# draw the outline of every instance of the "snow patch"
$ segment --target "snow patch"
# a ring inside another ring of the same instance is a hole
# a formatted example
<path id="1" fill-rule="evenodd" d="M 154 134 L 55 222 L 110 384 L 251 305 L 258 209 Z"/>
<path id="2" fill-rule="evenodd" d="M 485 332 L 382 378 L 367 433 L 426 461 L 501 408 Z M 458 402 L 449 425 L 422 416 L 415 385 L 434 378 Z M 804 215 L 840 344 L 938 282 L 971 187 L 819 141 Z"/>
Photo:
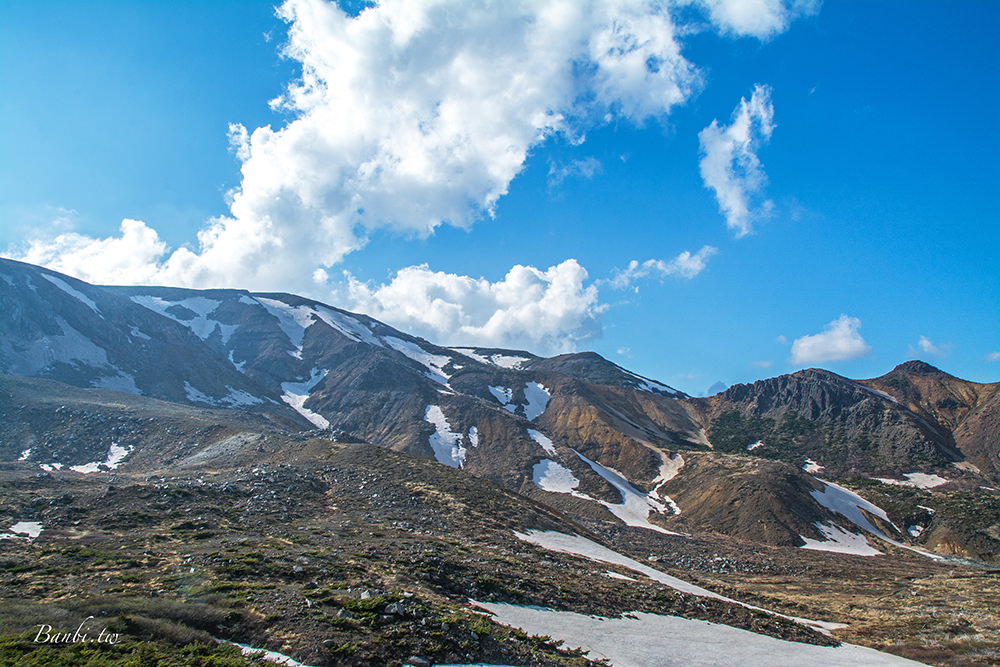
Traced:
<path id="1" fill-rule="evenodd" d="M 292 306 L 279 300 L 262 297 L 256 297 L 256 301 L 266 309 L 268 313 L 277 319 L 279 326 L 295 349 L 288 353 L 295 358 L 302 359 L 303 343 L 306 329 L 313 324 L 315 312 L 307 305 Z"/>
<path id="2" fill-rule="evenodd" d="M 39 466 L 43 471 L 50 472 L 61 470 L 64 467 L 62 463 L 56 462 L 46 464 L 40 464 Z"/>
<path id="3" fill-rule="evenodd" d="M 287 667 L 310 667 L 286 655 L 273 651 L 258 648 L 254 648 L 247 645 L 233 642 L 233 644 L 240 648 L 241 654 L 248 656 L 259 655 L 263 660 Z"/>
<path id="4" fill-rule="evenodd" d="M 473 447 L 478 447 L 479 443 L 478 434 L 478 428 L 475 426 L 471 426 L 469 430 L 468 436 L 470 442 Z"/>
<path id="5" fill-rule="evenodd" d="M 321 415 L 305 407 L 305 403 L 310 397 L 310 392 L 326 375 L 328 371 L 315 368 L 311 371 L 309 380 L 298 382 L 286 382 L 281 384 L 282 394 L 281 399 L 317 427 L 321 429 L 329 428 L 330 424 L 328 420 Z"/>
<path id="6" fill-rule="evenodd" d="M 822 471 L 825 467 L 810 459 L 806 459 L 806 460 L 802 467 L 803 470 L 808 473 L 816 473 Z"/>
<path id="7" fill-rule="evenodd" d="M 671 387 L 638 375 L 618 366 L 618 368 L 636 380 L 632 383 L 632 388 L 648 393 L 673 396 L 677 396 L 681 393 Z"/>
<path id="8" fill-rule="evenodd" d="M 660 500 L 670 506 L 675 515 L 679 515 L 681 511 L 678 505 L 667 495 L 660 491 L 661 487 L 679 474 L 684 465 L 684 461 L 682 457 L 679 453 L 668 457 L 660 452 L 661 460 L 661 464 L 658 476 L 653 480 L 652 484 L 653 488 L 648 495 L 653 501 Z"/>
<path id="9" fill-rule="evenodd" d="M 746 667 L 800 667 L 804 665 L 823 665 L 829 667 L 905 667 L 922 665 L 916 662 L 869 648 L 846 644 L 834 648 L 783 640 L 745 630 L 706 621 L 634 611 L 618 618 L 592 616 L 531 606 L 472 601 L 473 605 L 491 612 L 496 622 L 518 628 L 530 635 L 544 635 L 563 641 L 568 648 L 579 648 L 588 652 L 587 657 L 592 660 L 606 659 L 617 667 L 660 667 L 666 665 L 740 665 Z"/>
<path id="10" fill-rule="evenodd" d="M 872 556 L 883 554 L 871 546 L 863 535 L 846 531 L 839 526 L 831 522 L 827 523 L 815 522 L 815 526 L 826 538 L 826 540 L 816 540 L 800 536 L 804 543 L 800 548 L 821 551 L 850 554 L 862 556 Z"/>
<path id="11" fill-rule="evenodd" d="M 512 404 L 512 389 L 497 385 L 499 386 L 489 386 L 488 389 L 498 402 L 509 411 L 513 413 L 515 412 L 518 406 Z"/>
<path id="12" fill-rule="evenodd" d="M 952 463 L 952 466 L 959 470 L 981 474 L 981 470 L 975 465 L 966 461 Z"/>
<path id="13" fill-rule="evenodd" d="M 208 395 L 202 392 L 193 386 L 188 381 L 184 381 L 184 389 L 186 397 L 190 402 L 203 403 L 211 405 L 215 405 L 215 400 Z"/>
<path id="14" fill-rule="evenodd" d="M 746 446 L 746 451 L 752 451 L 760 447 L 764 446 L 763 440 L 758 440 L 751 444 Z"/>
<path id="15" fill-rule="evenodd" d="M 26 522 L 22 521 L 16 523 L 8 529 L 9 531 L 17 535 L 22 535 L 30 539 L 38 538 L 43 529 L 41 522 Z"/>
<path id="16" fill-rule="evenodd" d="M 22 451 L 19 456 L 18 461 L 25 461 L 30 457 L 32 452 L 32 447 Z"/>
<path id="17" fill-rule="evenodd" d="M 920 536 L 924 530 L 924 527 L 919 525 L 912 525 L 907 528 L 907 532 L 913 537 L 916 538 Z"/>
<path id="18" fill-rule="evenodd" d="M 221 305 L 221 301 L 202 297 L 191 297 L 177 301 L 170 301 L 159 297 L 147 295 L 132 295 L 131 300 L 135 303 L 169 318 L 188 328 L 202 340 L 207 340 L 217 328 L 226 327 L 208 316 Z M 167 311 L 175 306 L 180 306 L 194 313 L 194 317 L 187 319 Z"/>
<path id="19" fill-rule="evenodd" d="M 524 407 L 525 417 L 529 420 L 533 420 L 542 414 L 545 410 L 551 397 L 550 391 L 538 382 L 526 382 L 524 389 L 525 400 L 528 401 Z"/>
<path id="20" fill-rule="evenodd" d="M 846 518 L 854 524 L 865 531 L 884 539 L 889 539 L 884 532 L 871 523 L 865 512 L 873 515 L 881 519 L 890 525 L 899 533 L 899 529 L 889 520 L 885 511 L 853 492 L 841 486 L 818 479 L 824 486 L 823 491 L 811 490 L 810 495 L 823 507 Z"/>
<path id="21" fill-rule="evenodd" d="M 933 488 L 947 483 L 951 480 L 946 479 L 934 474 L 930 474 L 916 472 L 904 474 L 905 480 L 901 480 L 889 478 L 875 478 L 879 481 L 887 484 L 925 489 Z"/>
<path id="22" fill-rule="evenodd" d="M 579 480 L 575 477 L 569 469 L 550 459 L 545 459 L 533 466 L 532 475 L 533 481 L 538 488 L 549 492 L 569 494 L 590 498 L 574 491 L 579 484 Z"/>
<path id="23" fill-rule="evenodd" d="M 444 367 L 453 361 L 449 356 L 432 354 L 414 343 L 390 336 L 385 336 L 382 340 L 392 348 L 420 364 L 426 368 L 425 375 L 431 379 L 447 387 L 451 376 L 444 371 Z"/>
<path id="24" fill-rule="evenodd" d="M 514 531 L 515 536 L 522 540 L 551 551 L 575 555 L 606 564 L 617 565 L 644 575 L 653 580 L 676 590 L 696 596 L 712 598 L 771 614 L 808 625 L 826 634 L 833 630 L 844 628 L 845 624 L 792 617 L 731 599 L 655 569 L 586 538 L 554 531 L 529 530 L 524 533 Z"/>
<path id="25" fill-rule="evenodd" d="M 45 273 L 41 273 L 42 277 L 66 293 L 84 303 L 97 314 L 103 318 L 103 315 L 94 301 L 59 278 L 55 276 Z"/>
<path id="26" fill-rule="evenodd" d="M 102 472 L 102 468 L 109 470 L 113 470 L 117 469 L 129 454 L 134 450 L 134 446 L 123 447 L 114 443 L 112 443 L 103 462 L 92 462 L 80 465 L 70 466 L 68 470 L 83 474 L 89 474 L 98 472 Z M 62 464 L 49 464 L 56 469 L 61 468 Z"/>
<path id="27" fill-rule="evenodd" d="M 113 370 L 117 371 L 117 375 L 109 375 L 96 379 L 91 382 L 91 387 L 96 388 L 108 389 L 136 395 L 143 394 L 136 384 L 134 376 L 112 367 Z"/>
<path id="28" fill-rule="evenodd" d="M 145 340 L 151 340 L 151 337 L 146 334 L 139 329 L 135 326 L 129 324 L 130 334 L 131 336 Z"/>
<path id="29" fill-rule="evenodd" d="M 431 434 L 429 442 L 438 461 L 451 467 L 463 468 L 467 449 L 462 444 L 462 433 L 453 432 L 441 408 L 435 405 L 429 405 L 425 413 L 425 420 L 435 426 L 435 433 Z"/>
<path id="30" fill-rule="evenodd" d="M 666 514 L 667 506 L 649 495 L 640 492 L 619 472 L 591 460 L 574 449 L 574 453 L 597 473 L 616 488 L 622 496 L 622 504 L 614 504 L 599 500 L 597 501 L 627 525 L 644 528 L 670 535 L 679 535 L 679 533 L 673 532 L 652 523 L 647 519 L 651 510 Z"/>
<path id="31" fill-rule="evenodd" d="M 237 390 L 230 386 L 226 386 L 230 393 L 218 401 L 230 407 L 239 408 L 262 404 L 263 400 L 243 390 Z"/>
<path id="32" fill-rule="evenodd" d="M 495 366 L 501 368 L 517 370 L 523 368 L 524 364 L 531 361 L 530 358 L 500 353 L 494 353 L 488 357 L 477 353 L 475 349 L 469 348 L 456 348 L 449 348 L 482 364 Z"/>
<path id="33" fill-rule="evenodd" d="M 555 456 L 557 455 L 554 444 L 549 438 L 540 432 L 532 429 L 528 429 L 527 432 L 530 437 L 538 444 L 542 447 L 545 452 L 551 456 Z"/>
<path id="34" fill-rule="evenodd" d="M 313 312 L 326 324 L 348 338 L 357 342 L 362 342 L 380 347 L 383 347 L 382 343 L 371 333 L 370 329 L 359 321 L 343 313 L 319 305 Z"/>
<path id="35" fill-rule="evenodd" d="M 606 576 L 610 578 L 628 581 L 634 582 L 637 580 L 622 574 L 609 570 L 602 573 Z"/>

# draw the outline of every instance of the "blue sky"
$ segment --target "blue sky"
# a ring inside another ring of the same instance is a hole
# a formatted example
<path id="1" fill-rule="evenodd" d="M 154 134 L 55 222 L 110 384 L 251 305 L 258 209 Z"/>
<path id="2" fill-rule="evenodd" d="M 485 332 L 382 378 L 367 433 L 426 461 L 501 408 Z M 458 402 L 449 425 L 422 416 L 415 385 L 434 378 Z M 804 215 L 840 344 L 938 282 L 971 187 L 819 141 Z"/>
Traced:
<path id="1" fill-rule="evenodd" d="M 295 291 L 377 317 L 438 342 L 523 347 L 538 353 L 591 349 L 637 372 L 699 395 L 717 380 L 731 385 L 815 365 L 852 377 L 873 377 L 910 358 L 921 358 L 967 380 L 1000 379 L 1000 88 L 996 70 L 1000 7 L 994 2 L 802 3 L 759 2 L 605 3 L 553 20 L 545 3 L 506 3 L 496 12 L 472 3 L 417 8 L 390 1 L 364 14 L 365 25 L 314 0 L 294 0 L 276 17 L 273 4 L 245 2 L 8 2 L 0 6 L 0 250 L 95 282 L 145 282 Z M 302 94 L 270 107 L 290 87 Z M 544 39 L 523 26 L 548 24 Z"/>

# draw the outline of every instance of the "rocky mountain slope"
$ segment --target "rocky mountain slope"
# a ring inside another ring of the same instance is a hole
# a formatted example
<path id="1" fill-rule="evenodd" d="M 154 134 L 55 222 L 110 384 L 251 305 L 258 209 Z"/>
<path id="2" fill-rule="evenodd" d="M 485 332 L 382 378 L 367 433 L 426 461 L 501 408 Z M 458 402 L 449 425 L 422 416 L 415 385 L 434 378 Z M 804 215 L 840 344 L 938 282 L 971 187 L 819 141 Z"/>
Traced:
<path id="1" fill-rule="evenodd" d="M 468 494 L 453 500 L 456 508 L 479 506 L 467 496 L 486 489 L 507 529 L 526 535 L 537 529 L 585 536 L 640 561 L 651 558 L 684 571 L 760 576 L 806 576 L 797 563 L 828 563 L 835 571 L 848 561 L 861 582 L 901 566 L 936 578 L 936 567 L 1000 561 L 1000 503 L 997 429 L 999 384 L 971 384 L 919 362 L 906 363 L 881 378 L 854 381 L 817 368 L 731 388 L 711 398 L 693 398 L 588 352 L 544 358 L 523 351 L 438 346 L 369 318 L 293 295 L 224 290 L 94 286 L 38 267 L 0 259 L 0 467 L 12 490 L 6 510 L 13 525 L 31 515 L 65 527 L 73 512 L 40 513 L 17 500 L 45 490 L 80 488 L 85 496 L 125 484 L 141 495 L 160 478 L 188 489 L 212 483 L 213 502 L 229 503 L 226 489 L 249 485 L 246 509 L 283 521 L 301 511 L 319 521 L 324 504 L 301 504 L 310 492 L 276 471 L 261 482 L 254 471 L 294 467 L 315 486 L 330 482 L 320 471 L 334 458 L 363 456 L 380 464 L 364 486 L 397 484 L 390 510 L 408 495 L 441 499 L 444 479 L 462 479 Z M 482 530 L 484 518 L 424 524 L 427 512 L 416 503 L 392 533 L 450 538 Z M 582 598 L 556 595 L 490 598 L 530 604 L 558 600 L 561 607 L 587 611 Z M 794 596 L 768 597 L 768 607 L 791 611 Z M 394 467 L 424 476 L 399 488 Z M 351 489 L 338 483 L 328 501 L 340 507 Z M 149 537 L 169 529 L 143 511 Z M 745 600 L 758 594 L 735 579 L 717 584 L 736 587 Z M 182 502 L 171 509 L 174 517 L 202 511 Z M 368 512 L 369 537 L 386 528 Z M 513 520 L 540 512 L 550 517 L 541 523 Z M 393 555 L 381 552 L 395 573 L 405 566 Z M 87 513 L 85 521 L 113 521 Z"/>

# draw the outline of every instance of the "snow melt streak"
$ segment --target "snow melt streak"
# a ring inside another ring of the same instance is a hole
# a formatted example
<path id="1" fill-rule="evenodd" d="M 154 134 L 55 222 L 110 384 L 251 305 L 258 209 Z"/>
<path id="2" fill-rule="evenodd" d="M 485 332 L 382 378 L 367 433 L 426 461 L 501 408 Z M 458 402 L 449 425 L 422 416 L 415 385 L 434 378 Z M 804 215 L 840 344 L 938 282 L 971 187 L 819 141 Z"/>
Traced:
<path id="1" fill-rule="evenodd" d="M 425 420 L 435 426 L 435 433 L 431 434 L 429 442 L 438 461 L 450 467 L 463 468 L 467 449 L 462 445 L 462 433 L 453 432 L 441 408 L 435 405 L 427 406 L 425 414 Z"/>

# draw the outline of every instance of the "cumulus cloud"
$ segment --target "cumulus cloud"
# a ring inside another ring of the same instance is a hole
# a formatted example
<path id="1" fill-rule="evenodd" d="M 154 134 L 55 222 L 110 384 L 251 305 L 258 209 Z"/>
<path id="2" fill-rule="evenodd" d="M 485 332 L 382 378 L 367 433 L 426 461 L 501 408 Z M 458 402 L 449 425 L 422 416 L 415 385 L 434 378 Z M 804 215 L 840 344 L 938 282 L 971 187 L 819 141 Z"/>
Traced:
<path id="1" fill-rule="evenodd" d="M 142 284 L 156 278 L 158 264 L 167 253 L 167 246 L 159 237 L 157 232 L 138 220 L 124 219 L 120 226 L 120 236 L 96 239 L 72 232 L 59 234 L 50 238 L 31 240 L 17 257 L 21 260 L 33 264 L 43 265 L 89 282 L 119 282 L 123 284 Z"/>
<path id="2" fill-rule="evenodd" d="M 859 332 L 861 325 L 860 319 L 843 315 L 829 323 L 821 333 L 803 336 L 794 340 L 792 344 L 790 363 L 796 365 L 840 361 L 859 358 L 868 354 L 872 349 L 864 340 Z"/>
<path id="3" fill-rule="evenodd" d="M 706 268 L 708 259 L 718 252 L 717 248 L 706 244 L 698 252 L 693 254 L 689 251 L 682 252 L 674 258 L 668 261 L 660 259 L 650 259 L 641 263 L 636 260 L 632 260 L 626 269 L 619 271 L 609 282 L 614 289 L 621 289 L 630 285 L 634 280 L 654 274 L 663 277 L 673 275 L 688 279 L 695 277 Z"/>
<path id="4" fill-rule="evenodd" d="M 601 314 L 605 308 L 599 304 L 597 289 L 594 285 L 585 285 L 588 273 L 575 259 L 569 259 L 545 270 L 529 266 L 514 265 L 502 280 L 492 282 L 486 279 L 433 271 L 427 265 L 411 266 L 400 270 L 388 283 L 377 285 L 361 282 L 349 275 L 343 301 L 348 307 L 441 344 L 491 346 L 526 349 L 543 354 L 555 354 L 573 351 L 582 343 L 598 337 L 601 331 Z"/>
<path id="5" fill-rule="evenodd" d="M 632 0 L 479 2 L 387 0 L 351 16 L 324 0 L 286 0 L 277 12 L 290 26 L 285 55 L 301 64 L 302 76 L 271 104 L 291 119 L 280 128 L 230 126 L 229 139 L 241 165 L 241 184 L 231 195 L 230 214 L 211 220 L 198 235 L 198 247 L 156 256 L 157 244 L 143 248 L 151 260 L 150 280 L 170 284 L 302 287 L 317 267 L 329 267 L 365 244 L 372 231 L 383 227 L 408 235 L 426 236 L 442 223 L 465 228 L 491 213 L 525 163 L 531 149 L 557 134 L 579 143 L 589 127 L 619 118 L 634 123 L 665 115 L 700 86 L 699 72 L 683 55 L 667 4 Z M 107 273 L 107 280 L 122 280 L 120 275 Z"/>
<path id="6" fill-rule="evenodd" d="M 754 36 L 762 39 L 766 39 L 786 30 L 791 21 L 800 16 L 817 12 L 820 0 L 794 0 L 787 2 L 780 0 L 697 0 L 697 3 L 708 11 L 711 21 L 723 32 L 739 36 Z"/>
<path id="7" fill-rule="evenodd" d="M 925 336 L 921 335 L 916 346 L 908 345 L 908 356 L 912 358 L 927 354 L 941 357 L 946 355 L 950 346 L 949 344 L 941 345 L 936 345 Z"/>
<path id="8" fill-rule="evenodd" d="M 757 155 L 758 148 L 769 140 L 774 128 L 771 90 L 768 86 L 756 85 L 750 100 L 743 98 L 734 110 L 730 124 L 721 127 L 716 119 L 699 133 L 701 155 L 700 166 L 701 176 L 706 187 L 714 191 L 720 210 L 726 218 L 727 225 L 740 237 L 749 233 L 755 220 L 767 215 L 773 208 L 773 202 L 761 197 L 767 179 Z"/>
<path id="9" fill-rule="evenodd" d="M 190 248 L 166 249 L 152 230 L 137 237 L 33 239 L 32 256 L 58 256 L 63 265 L 86 266 L 86 275 L 104 282 L 122 282 L 140 276 L 147 282 L 187 286 L 226 286 L 307 289 L 317 268 L 328 268 L 364 245 L 374 230 L 387 228 L 408 235 L 426 235 L 442 224 L 466 227 L 494 211 L 533 148 L 557 134 L 579 144 L 592 126 L 619 120 L 636 123 L 664 116 L 700 88 L 700 72 L 683 56 L 678 36 L 701 28 L 697 24 L 676 25 L 669 3 L 652 0 L 513 0 L 489 4 L 456 0 L 385 0 L 352 16 L 325 0 L 286 0 L 277 11 L 290 27 L 283 54 L 301 64 L 302 75 L 272 104 L 289 118 L 280 128 L 230 125 L 228 138 L 241 165 L 241 184 L 229 195 L 229 213 L 208 221 Z M 800 11 L 801 2 L 696 0 L 697 5 L 720 32 L 765 38 L 785 28 Z M 100 248 L 115 249 L 138 240 L 137 253 L 149 267 L 132 266 L 127 274 L 111 269 L 116 263 L 89 262 Z M 575 166 L 584 177 L 592 163 Z"/>

